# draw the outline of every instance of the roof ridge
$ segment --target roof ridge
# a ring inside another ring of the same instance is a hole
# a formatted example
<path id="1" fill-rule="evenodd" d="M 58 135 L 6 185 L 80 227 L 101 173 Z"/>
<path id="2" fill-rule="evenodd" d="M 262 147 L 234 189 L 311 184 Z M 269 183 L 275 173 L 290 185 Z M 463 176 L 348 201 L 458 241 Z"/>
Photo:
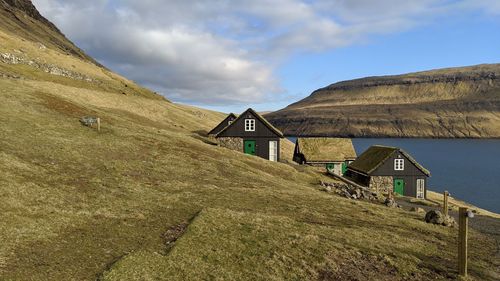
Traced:
<path id="1" fill-rule="evenodd" d="M 218 136 L 225 131 L 231 126 L 236 123 L 236 121 L 243 117 L 246 112 L 250 112 L 254 115 L 272 131 L 278 135 L 279 137 L 284 138 L 284 136 L 282 132 L 276 128 L 268 121 L 262 116 L 254 110 L 251 108 L 249 108 L 246 110 L 235 119 L 232 123 L 228 125 L 217 134 L 214 136 L 216 137 Z"/>
<path id="2" fill-rule="evenodd" d="M 222 124 L 231 117 L 234 116 L 235 120 L 237 117 L 234 113 L 229 113 L 223 120 L 216 125 L 213 129 L 208 132 L 208 135 L 213 135 L 214 130 L 218 128 L 217 127 Z"/>

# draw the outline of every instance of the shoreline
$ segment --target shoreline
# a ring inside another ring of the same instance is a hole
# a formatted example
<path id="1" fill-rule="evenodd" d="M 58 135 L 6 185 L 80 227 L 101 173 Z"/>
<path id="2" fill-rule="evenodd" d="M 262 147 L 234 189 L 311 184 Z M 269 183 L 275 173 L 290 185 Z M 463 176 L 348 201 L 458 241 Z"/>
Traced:
<path id="1" fill-rule="evenodd" d="M 476 215 L 486 216 L 497 219 L 500 219 L 500 214 L 481 208 L 462 200 L 449 196 L 448 201 L 449 206 L 455 211 L 457 211 L 459 207 L 467 207 L 474 211 Z M 433 202 L 435 204 L 440 207 L 442 207 L 443 198 L 443 194 L 432 190 L 427 190 L 427 201 Z"/>

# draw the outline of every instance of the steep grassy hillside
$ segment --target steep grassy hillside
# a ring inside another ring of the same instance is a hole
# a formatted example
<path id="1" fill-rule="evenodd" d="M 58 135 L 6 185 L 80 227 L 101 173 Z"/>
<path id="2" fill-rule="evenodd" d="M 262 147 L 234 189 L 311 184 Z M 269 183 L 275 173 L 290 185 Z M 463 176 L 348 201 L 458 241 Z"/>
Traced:
<path id="1" fill-rule="evenodd" d="M 57 46 L 40 47 L 40 42 L 28 40 L 9 27 L 13 22 L 0 29 L 0 214 L 0 280 L 312 280 L 433 280 L 456 277 L 455 255 L 457 230 L 425 224 L 421 215 L 370 203 L 347 200 L 318 190 L 318 180 L 330 180 L 315 170 L 283 163 L 274 163 L 211 145 L 204 135 L 223 118 L 222 114 L 172 103 L 76 54 L 65 53 Z M 497 245 L 493 237 L 472 230 L 470 240 L 470 271 L 473 280 L 498 280 L 500 263 L 496 257 Z M 80 125 L 78 118 L 88 115 L 102 117 L 102 131 Z M 51 32 L 41 36 L 50 41 Z"/>
<path id="2" fill-rule="evenodd" d="M 337 83 L 316 91 L 310 96 L 279 111 L 266 115 L 269 120 L 288 135 L 322 135 L 368 137 L 420 137 L 443 138 L 500 138 L 500 64 L 493 64 L 459 68 L 444 69 L 397 76 L 373 77 Z"/>

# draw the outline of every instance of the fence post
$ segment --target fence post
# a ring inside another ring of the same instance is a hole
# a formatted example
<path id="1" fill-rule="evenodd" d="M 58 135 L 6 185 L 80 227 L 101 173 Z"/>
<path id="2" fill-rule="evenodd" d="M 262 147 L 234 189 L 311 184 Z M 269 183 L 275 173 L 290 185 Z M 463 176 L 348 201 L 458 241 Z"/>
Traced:
<path id="1" fill-rule="evenodd" d="M 443 213 L 446 217 L 448 214 L 448 199 L 449 193 L 448 191 L 444 191 L 443 196 Z"/>
<path id="2" fill-rule="evenodd" d="M 467 250 L 468 244 L 467 246 L 468 226 L 468 218 L 473 217 L 472 212 L 468 212 L 468 209 L 465 207 L 459 207 L 459 226 L 458 257 L 459 275 L 466 277 L 467 275 Z"/>
<path id="3" fill-rule="evenodd" d="M 100 118 L 97 118 L 97 130 L 100 131 L 101 123 L 101 122 Z"/>

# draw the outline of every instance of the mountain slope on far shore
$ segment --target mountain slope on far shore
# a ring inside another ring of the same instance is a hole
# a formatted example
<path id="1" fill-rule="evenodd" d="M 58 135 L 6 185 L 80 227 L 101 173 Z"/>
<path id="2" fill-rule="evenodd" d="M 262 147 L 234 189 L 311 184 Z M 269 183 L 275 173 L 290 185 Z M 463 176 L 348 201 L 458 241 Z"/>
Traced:
<path id="1" fill-rule="evenodd" d="M 500 64 L 487 64 L 468 67 L 443 69 L 395 76 L 372 77 L 336 83 L 313 92 L 310 96 L 283 109 L 266 115 L 269 121 L 284 131 L 286 135 L 375 137 L 418 137 L 441 138 L 500 138 Z"/>

